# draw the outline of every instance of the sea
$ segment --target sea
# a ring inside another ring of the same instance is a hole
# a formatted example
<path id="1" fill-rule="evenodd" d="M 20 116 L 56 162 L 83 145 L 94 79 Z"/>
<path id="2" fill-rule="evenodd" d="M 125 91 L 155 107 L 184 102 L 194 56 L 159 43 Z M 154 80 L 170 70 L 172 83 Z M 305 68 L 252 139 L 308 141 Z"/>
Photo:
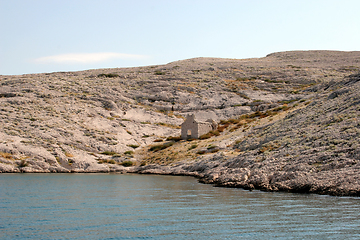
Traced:
<path id="1" fill-rule="evenodd" d="M 237 188 L 222 188 L 200 183 L 194 177 L 177 176 L 124 174 L 0 174 L 0 239 L 360 239 L 360 198 L 327 196 L 312 194 L 301 194 L 255 191 L 249 191 Z"/>

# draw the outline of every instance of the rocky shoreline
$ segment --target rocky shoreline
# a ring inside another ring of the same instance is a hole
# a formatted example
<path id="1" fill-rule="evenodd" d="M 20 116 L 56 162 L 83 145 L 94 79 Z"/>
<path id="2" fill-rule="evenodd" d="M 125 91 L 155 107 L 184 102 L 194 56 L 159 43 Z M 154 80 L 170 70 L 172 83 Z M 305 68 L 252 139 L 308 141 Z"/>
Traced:
<path id="1" fill-rule="evenodd" d="M 256 169 L 259 167 L 255 165 L 245 168 L 226 168 L 227 163 L 223 163 L 218 166 L 218 162 L 209 164 L 206 160 L 206 162 L 193 163 L 193 165 L 186 164 L 180 165 L 174 167 L 154 165 L 135 169 L 129 172 L 144 174 L 174 175 L 185 176 L 192 176 L 198 178 L 200 183 L 209 184 L 220 187 L 242 188 L 246 190 L 258 190 L 274 192 L 308 193 L 337 196 L 360 196 L 360 184 L 353 181 L 358 179 L 358 171 L 340 170 L 321 173 L 310 173 L 306 171 L 274 171 L 267 169 Z M 346 179 L 339 179 L 340 175 L 346 175 Z"/>
<path id="2" fill-rule="evenodd" d="M 313 173 L 306 171 L 275 171 L 265 168 L 259 168 L 257 164 L 244 168 L 230 168 L 226 166 L 230 163 L 221 161 L 221 156 L 216 156 L 212 158 L 214 159 L 191 163 L 179 163 L 174 166 L 163 166 L 155 164 L 141 167 L 119 168 L 106 169 L 70 170 L 58 168 L 40 169 L 33 169 L 24 167 L 20 169 L 15 169 L 12 171 L 3 171 L 3 173 L 98 173 L 117 173 L 124 174 L 128 173 L 165 175 L 188 176 L 198 178 L 200 183 L 211 184 L 217 187 L 222 187 L 241 188 L 247 190 L 257 190 L 275 192 L 308 193 L 337 196 L 351 196 L 360 197 L 360 185 L 357 181 L 358 177 L 358 171 L 354 170 L 350 171 L 346 169 L 342 169 L 320 173 Z M 345 179 L 338 178 L 345 175 Z"/>

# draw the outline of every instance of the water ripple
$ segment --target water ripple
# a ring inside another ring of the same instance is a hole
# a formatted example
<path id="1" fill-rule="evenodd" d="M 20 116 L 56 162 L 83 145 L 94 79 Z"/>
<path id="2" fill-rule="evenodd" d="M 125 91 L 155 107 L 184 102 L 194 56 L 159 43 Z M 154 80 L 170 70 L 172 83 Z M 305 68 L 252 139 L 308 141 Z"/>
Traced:
<path id="1" fill-rule="evenodd" d="M 1 174 L 0 179 L 0 239 L 147 239 L 292 239 L 360 239 L 359 198 L 347 198 L 313 195 L 278 193 L 272 193 L 256 191 L 251 192 L 239 189 L 215 188 L 211 186 L 197 183 L 196 179 L 188 177 L 137 175 L 94 174 Z"/>

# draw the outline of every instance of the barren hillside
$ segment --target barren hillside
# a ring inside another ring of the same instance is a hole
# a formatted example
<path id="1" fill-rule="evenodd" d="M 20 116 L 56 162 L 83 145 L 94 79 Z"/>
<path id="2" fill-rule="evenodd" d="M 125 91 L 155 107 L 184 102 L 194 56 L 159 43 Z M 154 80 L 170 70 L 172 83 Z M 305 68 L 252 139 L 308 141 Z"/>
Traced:
<path id="1" fill-rule="evenodd" d="M 164 65 L 132 68 L 102 69 L 73 72 L 63 72 L 0 77 L 0 172 L 145 172 L 193 175 L 201 177 L 202 181 L 227 186 L 235 186 L 275 191 L 279 190 L 313 192 L 341 195 L 359 195 L 357 142 L 359 134 L 358 75 L 360 64 L 360 52 L 314 51 L 295 51 L 270 54 L 264 58 L 235 59 L 198 58 L 174 62 Z M 180 134 L 179 126 L 188 113 L 194 113 L 199 120 L 213 119 L 219 123 L 218 131 L 210 134 L 207 139 L 189 142 L 175 141 Z M 149 150 L 151 146 L 166 145 L 162 150 Z M 329 185 L 320 185 L 321 180 Z"/>

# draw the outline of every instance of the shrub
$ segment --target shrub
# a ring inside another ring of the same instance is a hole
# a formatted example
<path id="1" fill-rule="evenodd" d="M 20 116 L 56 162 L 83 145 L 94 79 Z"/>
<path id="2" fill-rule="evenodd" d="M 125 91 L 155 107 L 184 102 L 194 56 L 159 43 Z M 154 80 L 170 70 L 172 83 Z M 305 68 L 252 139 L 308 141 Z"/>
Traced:
<path id="1" fill-rule="evenodd" d="M 103 74 L 98 74 L 98 77 L 102 77 L 113 78 L 119 77 L 119 75 L 114 73 L 108 73 L 110 74 L 101 73 Z"/>
<path id="2" fill-rule="evenodd" d="M 121 163 L 122 166 L 127 167 L 133 166 L 135 164 L 131 161 L 125 161 Z"/>
<path id="3" fill-rule="evenodd" d="M 150 151 L 156 152 L 167 148 L 173 145 L 175 143 L 173 142 L 169 142 L 165 143 L 161 145 L 154 145 L 149 148 L 149 152 Z"/>
<path id="4" fill-rule="evenodd" d="M 222 120 L 220 121 L 220 125 L 222 125 L 222 127 L 226 128 L 231 124 L 235 124 L 239 122 L 241 120 L 239 119 L 231 119 L 227 120 Z"/>
<path id="5" fill-rule="evenodd" d="M 203 140 L 206 139 L 211 138 L 213 136 L 219 136 L 220 134 L 221 133 L 217 130 L 213 130 L 215 131 L 211 131 L 207 133 L 200 136 L 199 139 Z"/>
<path id="6" fill-rule="evenodd" d="M 206 152 L 205 150 L 201 150 L 196 153 L 200 155 L 207 153 Z"/>
<path id="7" fill-rule="evenodd" d="M 131 144 L 127 145 L 127 146 L 135 149 L 139 147 L 139 145 Z"/>
<path id="8" fill-rule="evenodd" d="M 298 99 L 294 99 L 290 100 L 284 100 L 279 102 L 283 104 L 288 104 L 292 103 L 296 101 L 298 101 Z"/>
<path id="9" fill-rule="evenodd" d="M 223 132 L 225 130 L 225 126 L 218 126 L 218 129 L 217 129 L 219 132 Z"/>
<path id="10" fill-rule="evenodd" d="M 157 75 L 165 75 L 166 73 L 158 70 L 157 71 L 156 70 L 154 74 Z"/>
<path id="11" fill-rule="evenodd" d="M 133 155 L 135 153 L 132 151 L 125 151 L 124 154 L 127 155 Z"/>
<path id="12" fill-rule="evenodd" d="M 205 134 L 204 134 L 199 137 L 199 139 L 204 140 L 205 139 L 209 139 L 211 136 L 211 134 L 209 133 Z"/>
<path id="13" fill-rule="evenodd" d="M 229 119 L 228 122 L 234 124 L 236 124 L 241 120 L 237 119 Z"/>
<path id="14" fill-rule="evenodd" d="M 168 141 L 173 141 L 177 142 L 182 140 L 183 139 L 179 136 L 177 137 L 173 137 L 171 136 L 166 139 Z"/>
<path id="15" fill-rule="evenodd" d="M 189 150 L 195 149 L 198 145 L 196 144 L 191 145 L 188 149 Z"/>
<path id="16" fill-rule="evenodd" d="M 210 131 L 210 135 L 211 134 L 214 136 L 219 136 L 220 134 L 221 133 L 217 130 L 213 130 L 215 131 Z"/>
<path id="17" fill-rule="evenodd" d="M 105 152 L 101 152 L 101 154 L 106 155 L 111 155 L 111 156 L 116 154 L 116 152 L 108 151 L 103 151 Z"/>
<path id="18" fill-rule="evenodd" d="M 115 160 L 110 159 L 112 160 L 105 160 L 99 159 L 98 162 L 99 164 L 106 163 L 112 164 L 116 164 Z"/>
<path id="19" fill-rule="evenodd" d="M 290 108 L 286 105 L 288 104 L 284 104 L 283 106 L 275 108 L 275 109 L 272 110 L 276 112 L 281 111 L 285 111 L 289 109 Z"/>
<path id="20" fill-rule="evenodd" d="M 213 148 L 215 149 L 211 149 L 210 152 L 213 153 L 218 152 L 220 150 L 217 148 Z"/>
<path id="21" fill-rule="evenodd" d="M 256 117 L 263 118 L 267 116 L 267 115 L 259 111 L 255 111 L 257 112 L 251 114 L 251 115 L 248 116 L 251 118 L 258 118 Z"/>

